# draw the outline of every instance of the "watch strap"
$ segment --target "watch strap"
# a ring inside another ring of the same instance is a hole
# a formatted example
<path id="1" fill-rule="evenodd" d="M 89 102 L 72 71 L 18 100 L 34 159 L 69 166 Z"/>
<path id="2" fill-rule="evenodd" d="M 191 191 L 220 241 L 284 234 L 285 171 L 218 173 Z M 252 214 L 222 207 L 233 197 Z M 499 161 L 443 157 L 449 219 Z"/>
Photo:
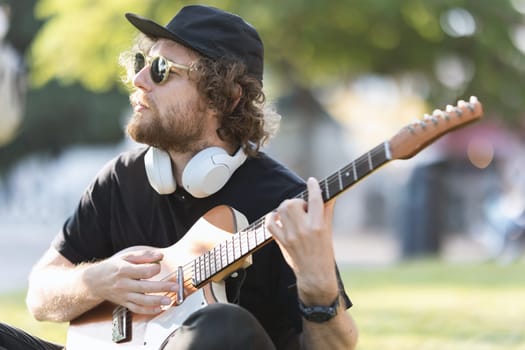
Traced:
<path id="1" fill-rule="evenodd" d="M 329 320 L 337 315 L 337 311 L 339 304 L 339 298 L 340 296 L 338 292 L 336 299 L 329 305 L 327 306 L 309 305 L 305 305 L 299 298 L 298 301 L 299 310 L 303 318 L 307 320 L 312 322 L 321 323 L 325 322 Z"/>

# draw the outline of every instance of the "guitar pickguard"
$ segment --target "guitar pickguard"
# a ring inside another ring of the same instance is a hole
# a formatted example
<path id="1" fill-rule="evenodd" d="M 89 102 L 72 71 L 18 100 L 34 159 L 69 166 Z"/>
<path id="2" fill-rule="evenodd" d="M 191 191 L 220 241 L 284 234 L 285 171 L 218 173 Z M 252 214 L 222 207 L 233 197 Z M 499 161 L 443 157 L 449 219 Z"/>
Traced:
<path id="1" fill-rule="evenodd" d="M 157 350 L 162 348 L 169 339 L 168 335 L 170 335 L 180 327 L 190 314 L 210 304 L 217 302 L 227 302 L 224 284 L 224 282 L 218 283 L 212 282 L 194 293 L 187 297 L 182 304 L 172 307 L 155 317 L 147 324 L 144 335 L 144 343 L 143 349 L 153 349 Z"/>

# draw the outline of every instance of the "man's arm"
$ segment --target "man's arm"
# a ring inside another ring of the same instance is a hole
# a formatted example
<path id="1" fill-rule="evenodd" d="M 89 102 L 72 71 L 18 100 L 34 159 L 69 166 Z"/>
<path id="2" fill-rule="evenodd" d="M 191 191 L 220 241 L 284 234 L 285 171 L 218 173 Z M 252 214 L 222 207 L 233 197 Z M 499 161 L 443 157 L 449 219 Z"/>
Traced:
<path id="1" fill-rule="evenodd" d="M 332 233 L 332 222 L 334 202 L 324 205 L 319 186 L 315 179 L 311 178 L 307 181 L 309 198 L 307 203 L 300 199 L 285 200 L 278 208 L 276 213 L 270 214 L 267 218 L 267 226 L 278 244 L 287 262 L 295 273 L 297 280 L 298 297 L 305 306 L 330 306 L 338 296 L 340 300 L 337 315 L 327 321 L 320 323 L 303 320 L 302 348 L 307 349 L 354 349 L 357 341 L 357 328 L 353 320 L 345 309 L 340 292 L 334 263 L 335 259 L 333 248 Z"/>
<path id="2" fill-rule="evenodd" d="M 26 301 L 29 310 L 37 320 L 45 321 L 66 322 L 75 318 L 106 300 L 125 306 L 135 313 L 154 314 L 161 311 L 161 305 L 171 304 L 171 299 L 158 295 L 150 295 L 144 293 L 169 292 L 175 289 L 174 282 L 148 281 L 144 280 L 152 277 L 160 272 L 160 266 L 157 262 L 163 258 L 162 254 L 153 250 L 137 251 L 130 253 L 116 255 L 108 259 L 92 263 L 86 263 L 75 265 L 51 247 L 46 252 L 33 268 L 29 278 L 29 286 Z"/>

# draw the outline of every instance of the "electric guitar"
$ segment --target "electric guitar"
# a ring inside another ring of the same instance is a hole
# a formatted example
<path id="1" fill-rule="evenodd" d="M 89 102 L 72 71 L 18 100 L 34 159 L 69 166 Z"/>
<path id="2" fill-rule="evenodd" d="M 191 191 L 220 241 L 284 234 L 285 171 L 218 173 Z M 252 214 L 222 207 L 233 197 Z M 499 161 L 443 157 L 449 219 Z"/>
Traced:
<path id="1" fill-rule="evenodd" d="M 174 302 L 158 315 L 144 315 L 132 313 L 124 307 L 105 302 L 72 321 L 68 329 L 66 346 L 67 350 L 84 349 L 161 349 L 169 337 L 191 313 L 209 304 L 217 302 L 227 302 L 223 280 L 240 268 L 247 267 L 251 262 L 251 254 L 273 240 L 270 233 L 265 228 L 265 216 L 249 225 L 243 215 L 228 206 L 219 206 L 204 214 L 180 241 L 169 247 L 160 249 L 165 256 L 161 263 L 161 272 L 151 280 L 172 280 L 177 282 L 180 288 L 179 293 L 167 294 Z M 482 106 L 475 97 L 471 97 L 469 102 L 461 101 L 455 106 L 447 106 L 445 110 L 436 110 L 422 119 L 403 128 L 389 140 L 380 144 L 368 152 L 319 182 L 324 202 L 331 200 L 383 165 L 395 159 L 407 159 L 412 157 L 428 145 L 444 134 L 477 120 L 482 116 Z M 129 247 L 118 254 L 151 247 Z M 306 190 L 295 197 L 307 200 L 308 194 Z"/>

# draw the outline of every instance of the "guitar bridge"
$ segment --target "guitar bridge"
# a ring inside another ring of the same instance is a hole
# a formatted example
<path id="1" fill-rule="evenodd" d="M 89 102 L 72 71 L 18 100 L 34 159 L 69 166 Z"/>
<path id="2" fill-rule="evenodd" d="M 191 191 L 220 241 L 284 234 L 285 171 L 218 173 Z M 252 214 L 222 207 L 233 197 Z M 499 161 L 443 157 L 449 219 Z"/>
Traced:
<path id="1" fill-rule="evenodd" d="M 114 310 L 112 314 L 112 342 L 119 343 L 126 342 L 131 340 L 131 324 L 132 314 L 127 308 L 122 306 L 117 306 Z"/>

